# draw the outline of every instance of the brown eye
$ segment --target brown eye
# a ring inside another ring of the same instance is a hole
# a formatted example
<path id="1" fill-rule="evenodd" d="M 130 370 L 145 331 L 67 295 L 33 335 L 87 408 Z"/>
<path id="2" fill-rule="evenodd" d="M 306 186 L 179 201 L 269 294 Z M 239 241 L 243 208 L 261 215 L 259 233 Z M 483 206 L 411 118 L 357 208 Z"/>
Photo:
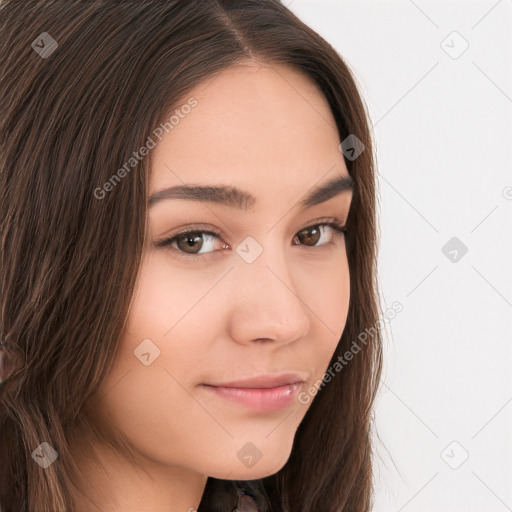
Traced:
<path id="1" fill-rule="evenodd" d="M 337 222 L 324 222 L 324 223 L 313 225 L 305 228 L 295 235 L 294 240 L 298 240 L 299 244 L 302 244 L 308 247 L 317 247 L 333 244 L 338 238 L 343 237 L 346 232 L 346 228 Z M 318 244 L 321 238 L 330 231 L 330 238 L 328 235 L 327 243 Z"/>
<path id="2" fill-rule="evenodd" d="M 319 226 L 312 226 L 301 231 L 295 236 L 302 244 L 315 246 L 318 241 L 320 237 L 320 233 Z"/>
<path id="3" fill-rule="evenodd" d="M 176 243 L 178 249 L 186 253 L 190 254 L 194 254 L 200 251 L 203 245 L 203 238 L 199 234 L 194 232 L 189 232 L 175 237 Z"/>
<path id="4" fill-rule="evenodd" d="M 197 229 L 182 232 L 156 243 L 155 247 L 169 247 L 179 257 L 195 257 L 204 256 L 220 251 L 215 251 L 215 241 L 222 250 L 224 242 L 222 236 L 218 233 L 211 231 Z"/>

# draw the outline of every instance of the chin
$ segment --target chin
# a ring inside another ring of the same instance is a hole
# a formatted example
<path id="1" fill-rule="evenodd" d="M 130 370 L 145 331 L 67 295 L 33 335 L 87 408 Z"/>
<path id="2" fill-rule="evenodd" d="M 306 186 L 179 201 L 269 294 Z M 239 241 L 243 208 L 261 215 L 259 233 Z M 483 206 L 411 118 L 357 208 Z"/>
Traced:
<path id="1" fill-rule="evenodd" d="M 218 466 L 214 472 L 208 475 L 218 479 L 233 480 L 252 480 L 264 478 L 272 475 L 280 471 L 288 461 L 290 453 L 282 451 L 272 456 L 263 456 L 255 462 L 247 460 L 248 465 L 246 468 L 242 457 L 242 461 L 236 460 L 236 463 L 224 466 L 220 469 Z"/>
<path id="2" fill-rule="evenodd" d="M 212 475 L 214 478 L 228 480 L 253 480 L 262 479 L 275 474 L 281 470 L 284 464 L 280 464 L 280 465 L 272 467 L 267 466 L 248 468 L 245 470 L 237 468 L 229 473 L 229 476 L 226 476 L 226 473 L 222 474 Z"/>

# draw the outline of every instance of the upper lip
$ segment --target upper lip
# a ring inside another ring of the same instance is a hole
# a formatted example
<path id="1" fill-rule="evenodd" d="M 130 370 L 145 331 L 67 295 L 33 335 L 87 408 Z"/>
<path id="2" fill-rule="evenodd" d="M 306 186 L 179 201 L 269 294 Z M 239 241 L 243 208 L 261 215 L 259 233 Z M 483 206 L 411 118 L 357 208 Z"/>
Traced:
<path id="1" fill-rule="evenodd" d="M 286 373 L 269 375 L 261 375 L 223 383 L 206 383 L 206 385 L 215 387 L 244 388 L 250 388 L 259 389 L 272 388 L 297 383 L 301 383 L 305 381 L 306 377 L 304 374 L 295 372 L 290 372 Z"/>

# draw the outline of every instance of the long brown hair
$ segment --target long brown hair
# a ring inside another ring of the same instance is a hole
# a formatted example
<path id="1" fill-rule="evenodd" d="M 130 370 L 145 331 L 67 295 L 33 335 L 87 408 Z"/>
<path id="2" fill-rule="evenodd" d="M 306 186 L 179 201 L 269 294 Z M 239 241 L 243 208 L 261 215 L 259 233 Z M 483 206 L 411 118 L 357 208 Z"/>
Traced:
<path id="1" fill-rule="evenodd" d="M 376 272 L 377 239 L 374 155 L 367 110 L 350 69 L 334 48 L 276 0 L 146 0 L 133 2 L 109 0 L 4 0 L 0 2 L 0 109 L 1 301 L 0 340 L 13 355 L 18 369 L 0 386 L 0 507 L 3 512 L 71 512 L 70 475 L 75 467 L 68 450 L 74 425 L 83 420 L 82 408 L 111 368 L 126 320 L 145 240 L 148 185 L 151 158 L 142 159 L 99 201 L 94 192 L 112 177 L 199 82 L 234 64 L 249 59 L 290 66 L 308 76 L 320 87 L 329 103 L 342 141 L 354 134 L 366 147 L 356 159 L 344 158 L 355 185 L 346 238 L 350 278 L 350 301 L 346 325 L 332 360 L 332 364 L 380 318 Z M 244 482 L 209 478 L 198 512 L 231 511 L 237 490 L 243 489 L 254 497 L 261 511 L 368 512 L 373 500 L 371 425 L 382 363 L 381 332 L 375 328 L 350 363 L 317 393 L 295 436 L 291 457 L 279 472 L 263 479 Z M 59 459 L 44 470 L 32 460 L 32 453 L 44 440 L 57 451 Z"/>

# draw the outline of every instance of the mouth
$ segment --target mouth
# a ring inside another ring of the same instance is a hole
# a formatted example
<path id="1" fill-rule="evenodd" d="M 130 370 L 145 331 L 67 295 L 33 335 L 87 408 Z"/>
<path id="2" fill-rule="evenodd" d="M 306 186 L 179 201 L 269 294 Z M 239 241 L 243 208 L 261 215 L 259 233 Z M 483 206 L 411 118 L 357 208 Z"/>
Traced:
<path id="1" fill-rule="evenodd" d="M 299 391 L 307 380 L 307 374 L 298 372 L 290 372 L 277 375 L 260 375 L 234 381 L 221 383 L 203 383 L 200 387 L 204 389 L 211 395 L 218 397 L 235 405 L 239 405 L 257 412 L 270 412 L 285 409 L 298 402 L 297 398 Z"/>
<path id="2" fill-rule="evenodd" d="M 272 412 L 285 409 L 297 402 L 297 397 L 299 390 L 302 386 L 303 382 L 297 382 L 278 386 L 263 388 L 249 388 L 227 387 L 215 386 L 204 384 L 201 385 L 207 392 L 232 404 L 239 405 L 251 410 L 262 413 Z"/>

